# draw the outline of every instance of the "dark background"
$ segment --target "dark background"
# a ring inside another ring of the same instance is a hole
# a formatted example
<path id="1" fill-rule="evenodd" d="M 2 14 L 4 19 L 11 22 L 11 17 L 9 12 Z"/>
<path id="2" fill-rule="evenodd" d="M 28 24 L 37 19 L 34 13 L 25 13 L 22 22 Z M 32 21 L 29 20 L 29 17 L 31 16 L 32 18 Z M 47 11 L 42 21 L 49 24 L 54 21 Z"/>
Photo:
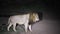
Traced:
<path id="1" fill-rule="evenodd" d="M 59 5 L 59 1 L 55 0 L 0 0 L 0 4 L 1 2 L 0 7 L 0 15 L 2 16 L 7 15 L 5 16 L 10 15 L 12 15 L 20 13 L 28 12 L 29 11 L 40 12 L 45 13 L 51 15 L 50 17 L 52 17 L 58 19 L 60 18 L 58 18 L 59 14 L 59 7 L 60 9 Z"/>

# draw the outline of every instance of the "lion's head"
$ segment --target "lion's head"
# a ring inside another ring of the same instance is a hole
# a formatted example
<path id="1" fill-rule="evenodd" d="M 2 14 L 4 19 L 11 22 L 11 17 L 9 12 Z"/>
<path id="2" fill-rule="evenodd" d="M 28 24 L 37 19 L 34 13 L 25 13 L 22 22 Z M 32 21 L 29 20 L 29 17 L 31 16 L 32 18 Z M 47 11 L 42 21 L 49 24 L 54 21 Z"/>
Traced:
<path id="1" fill-rule="evenodd" d="M 39 21 L 39 17 L 38 13 L 30 13 L 30 16 L 29 21 L 33 23 L 34 22 L 35 22 Z"/>

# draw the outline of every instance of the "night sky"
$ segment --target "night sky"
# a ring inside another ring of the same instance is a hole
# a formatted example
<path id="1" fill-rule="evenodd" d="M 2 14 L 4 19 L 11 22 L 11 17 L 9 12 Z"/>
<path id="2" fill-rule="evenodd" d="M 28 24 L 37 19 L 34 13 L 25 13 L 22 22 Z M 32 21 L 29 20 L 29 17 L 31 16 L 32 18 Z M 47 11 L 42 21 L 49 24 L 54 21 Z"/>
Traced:
<path id="1" fill-rule="evenodd" d="M 58 13 L 59 9 L 59 2 L 56 0 L 0 0 L 1 4 L 0 5 L 0 16 L 12 15 L 22 13 L 31 11 L 38 12 L 45 12 L 52 15 L 52 16 L 55 15 L 54 17 L 59 16 L 59 11 Z"/>

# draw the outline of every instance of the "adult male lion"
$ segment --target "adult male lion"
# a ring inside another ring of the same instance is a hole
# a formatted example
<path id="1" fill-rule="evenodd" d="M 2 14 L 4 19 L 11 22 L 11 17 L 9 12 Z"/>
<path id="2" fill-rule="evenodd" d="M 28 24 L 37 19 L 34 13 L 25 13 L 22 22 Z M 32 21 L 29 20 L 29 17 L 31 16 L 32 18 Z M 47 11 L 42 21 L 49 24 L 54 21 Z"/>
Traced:
<path id="1" fill-rule="evenodd" d="M 15 30 L 16 24 L 22 25 L 23 24 L 24 24 L 26 33 L 29 27 L 30 32 L 31 30 L 32 32 L 31 26 L 31 22 L 34 22 L 39 21 L 39 17 L 37 13 L 28 13 L 28 14 L 16 15 L 10 16 L 8 22 L 9 26 L 8 24 L 7 30 L 9 31 L 9 29 L 13 24 L 13 29 L 16 33 L 16 28 Z"/>

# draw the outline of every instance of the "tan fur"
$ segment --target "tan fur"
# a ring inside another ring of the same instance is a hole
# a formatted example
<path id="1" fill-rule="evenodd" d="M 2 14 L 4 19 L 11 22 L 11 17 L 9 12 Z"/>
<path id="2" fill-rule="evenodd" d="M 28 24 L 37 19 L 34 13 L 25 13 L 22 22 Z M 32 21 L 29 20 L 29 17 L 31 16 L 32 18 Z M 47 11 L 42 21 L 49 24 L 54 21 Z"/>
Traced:
<path id="1" fill-rule="evenodd" d="M 30 13 L 29 21 L 33 21 L 35 17 L 34 17 L 33 13 Z"/>
<path id="2" fill-rule="evenodd" d="M 32 31 L 31 27 L 31 23 L 32 24 L 39 20 L 38 15 L 37 13 L 27 13 L 29 14 L 19 15 L 15 15 L 10 17 L 8 23 L 9 21 L 9 24 L 7 28 L 8 32 L 9 30 L 9 29 L 13 24 L 13 29 L 16 33 L 16 29 L 15 28 L 17 23 L 20 25 L 24 24 L 26 33 L 28 29 L 29 26 L 29 30 Z M 29 23 L 30 20 L 30 25 Z"/>

